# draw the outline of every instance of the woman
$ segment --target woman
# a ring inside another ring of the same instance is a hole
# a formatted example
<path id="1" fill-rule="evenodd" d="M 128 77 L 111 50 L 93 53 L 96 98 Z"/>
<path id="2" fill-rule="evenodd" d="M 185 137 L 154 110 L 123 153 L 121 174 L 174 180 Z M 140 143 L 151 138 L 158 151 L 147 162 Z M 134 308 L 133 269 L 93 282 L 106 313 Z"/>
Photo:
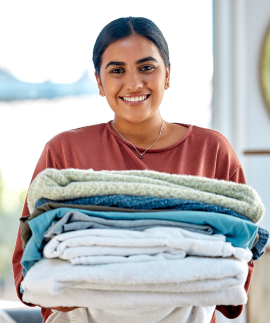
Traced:
<path id="1" fill-rule="evenodd" d="M 32 179 L 45 168 L 70 168 L 102 170 L 129 170 L 134 169 L 141 170 L 146 169 L 175 174 L 186 174 L 226 180 L 241 183 L 245 183 L 243 171 L 238 159 L 228 141 L 219 132 L 194 126 L 177 123 L 169 123 L 163 120 L 159 109 L 165 90 L 169 89 L 170 79 L 170 67 L 168 46 L 161 32 L 153 22 L 145 18 L 128 17 L 115 20 L 105 26 L 97 38 L 93 52 L 93 60 L 95 68 L 95 75 L 101 96 L 106 98 L 115 115 L 114 120 L 107 123 L 76 129 L 59 134 L 47 143 L 38 163 Z M 22 278 L 22 268 L 20 262 L 22 255 L 22 245 L 19 232 L 13 259 L 15 282 L 19 298 L 23 299 L 19 288 Z M 227 318 L 235 318 L 242 312 L 243 306 L 216 306 Z M 245 287 L 247 292 L 255 264 L 249 263 L 249 273 Z M 48 309 L 42 308 L 42 314 L 45 321 L 52 312 Z M 22 216 L 28 215 L 29 211 L 25 202 Z M 75 308 L 55 308 L 61 311 L 68 312 Z M 215 313 L 210 323 L 216 322 Z"/>

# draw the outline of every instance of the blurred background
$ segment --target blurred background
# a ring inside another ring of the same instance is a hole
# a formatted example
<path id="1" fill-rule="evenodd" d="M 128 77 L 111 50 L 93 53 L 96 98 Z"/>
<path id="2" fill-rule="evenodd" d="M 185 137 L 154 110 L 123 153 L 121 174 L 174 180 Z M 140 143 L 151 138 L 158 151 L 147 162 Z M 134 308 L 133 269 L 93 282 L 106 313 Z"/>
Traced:
<path id="1" fill-rule="evenodd" d="M 164 1 L 154 0 L 130 2 L 120 0 L 99 2 L 88 0 L 64 1 L 0 0 L 0 301 L 0 308 L 19 306 L 14 287 L 11 260 L 18 228 L 19 218 L 33 171 L 46 142 L 59 132 L 88 125 L 106 122 L 113 119 L 113 114 L 105 99 L 99 96 L 94 74 L 92 59 L 92 50 L 98 34 L 105 25 L 116 18 L 130 16 L 141 16 L 153 20 L 162 31 L 169 45 L 171 65 L 171 77 L 170 88 L 165 94 L 161 109 L 165 121 L 192 124 L 218 130 L 231 142 L 243 166 L 248 184 L 257 190 L 266 207 L 266 215 L 260 226 L 270 230 L 270 110 L 263 93 L 260 79 L 262 71 L 262 52 L 270 21 L 270 0 L 172 0 Z M 267 253 L 257 264 L 246 309 L 240 317 L 230 322 L 246 323 L 269 322 L 270 285 L 269 280 L 270 254 Z M 229 322 L 223 316 L 218 314 L 218 323 Z M 270 64 L 267 71 L 270 78 Z"/>

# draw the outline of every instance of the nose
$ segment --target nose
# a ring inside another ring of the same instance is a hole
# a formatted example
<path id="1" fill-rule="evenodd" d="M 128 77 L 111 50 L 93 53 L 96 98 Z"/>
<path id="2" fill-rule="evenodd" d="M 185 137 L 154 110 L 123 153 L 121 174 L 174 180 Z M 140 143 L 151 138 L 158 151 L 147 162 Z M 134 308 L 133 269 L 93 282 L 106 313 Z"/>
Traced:
<path id="1" fill-rule="evenodd" d="M 143 88 L 144 84 L 143 80 L 141 76 L 138 71 L 128 71 L 130 72 L 126 72 L 125 79 L 125 86 L 126 90 L 133 91 L 138 91 L 139 89 Z"/>

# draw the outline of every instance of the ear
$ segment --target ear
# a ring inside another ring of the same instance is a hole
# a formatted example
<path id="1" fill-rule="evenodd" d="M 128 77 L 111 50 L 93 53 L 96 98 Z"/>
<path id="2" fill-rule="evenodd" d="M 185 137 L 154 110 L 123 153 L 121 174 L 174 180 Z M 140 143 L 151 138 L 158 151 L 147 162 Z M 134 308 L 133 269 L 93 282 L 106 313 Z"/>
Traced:
<path id="1" fill-rule="evenodd" d="M 102 85 L 101 80 L 99 76 L 96 71 L 94 72 L 98 87 L 101 92 L 104 92 L 103 86 Z"/>
<path id="2" fill-rule="evenodd" d="M 170 84 L 170 76 L 171 66 L 167 67 L 166 69 L 165 84 Z"/>

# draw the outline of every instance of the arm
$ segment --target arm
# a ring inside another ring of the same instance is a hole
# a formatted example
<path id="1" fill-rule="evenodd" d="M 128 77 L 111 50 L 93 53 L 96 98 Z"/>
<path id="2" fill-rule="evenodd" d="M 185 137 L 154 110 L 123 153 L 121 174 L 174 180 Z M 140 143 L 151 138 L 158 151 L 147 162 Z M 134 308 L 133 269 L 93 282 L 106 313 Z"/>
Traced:
<path id="1" fill-rule="evenodd" d="M 236 318 L 237 317 L 242 313 L 244 306 L 245 305 L 240 305 L 238 306 L 216 306 L 216 310 L 220 311 L 224 316 L 230 319 Z M 254 262 L 252 259 L 250 263 L 248 263 L 248 274 L 246 282 L 244 288 L 247 293 L 249 289 L 253 272 L 254 270 Z"/>
<path id="2" fill-rule="evenodd" d="M 230 319 L 233 319 L 237 317 L 242 313 L 244 306 L 245 305 L 240 305 L 238 306 L 218 306 L 217 305 L 216 310 L 220 311 L 224 316 Z M 230 181 L 231 181 L 242 184 L 246 184 L 246 182 L 244 174 L 241 166 L 239 164 L 239 166 L 232 175 L 230 179 Z M 252 259 L 248 264 L 248 274 L 246 282 L 244 288 L 247 294 L 249 289 L 253 272 L 254 270 L 254 262 Z"/>
<path id="3" fill-rule="evenodd" d="M 23 275 L 22 270 L 21 261 L 23 253 L 21 235 L 20 228 L 19 228 L 17 237 L 14 251 L 12 261 L 14 276 L 16 291 L 19 299 L 25 304 L 32 307 L 37 305 L 32 304 L 24 303 L 22 299 L 22 294 L 20 291 L 20 286 L 23 279 Z M 50 144 L 47 144 L 44 149 L 40 158 L 38 162 L 31 181 L 32 182 L 35 177 L 42 171 L 47 168 L 55 168 L 59 169 L 64 168 L 59 161 L 57 164 L 53 151 L 50 148 Z M 49 309 L 42 308 L 42 317 L 46 320 L 48 316 L 52 314 L 52 311 Z M 30 214 L 27 204 L 27 201 L 25 201 L 24 206 L 22 213 L 22 217 L 26 216 Z M 57 310 L 67 312 L 75 308 L 58 307 L 53 309 Z"/>

